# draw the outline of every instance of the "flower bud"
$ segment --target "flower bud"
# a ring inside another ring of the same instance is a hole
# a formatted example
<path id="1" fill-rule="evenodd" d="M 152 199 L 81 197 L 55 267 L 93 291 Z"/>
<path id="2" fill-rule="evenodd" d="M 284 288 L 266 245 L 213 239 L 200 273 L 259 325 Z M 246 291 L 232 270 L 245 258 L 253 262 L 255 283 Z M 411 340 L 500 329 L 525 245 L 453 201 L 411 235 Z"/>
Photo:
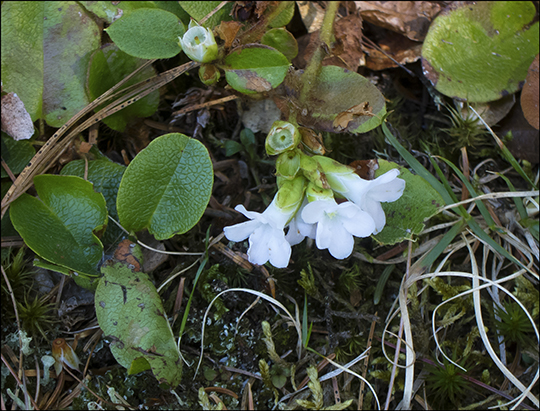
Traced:
<path id="1" fill-rule="evenodd" d="M 306 196 L 309 202 L 311 202 L 319 200 L 326 201 L 330 200 L 334 200 L 334 195 L 332 189 L 327 189 L 321 188 L 317 186 L 313 183 L 309 181 L 306 191 Z"/>
<path id="2" fill-rule="evenodd" d="M 291 179 L 295 177 L 300 168 L 300 154 L 295 150 L 291 150 L 280 154 L 276 161 L 276 167 L 277 175 L 284 178 Z"/>
<path id="3" fill-rule="evenodd" d="M 302 154 L 300 161 L 300 166 L 302 170 L 305 177 L 311 182 L 315 185 L 320 188 L 329 189 L 330 187 L 328 184 L 327 180 L 322 168 L 319 164 L 315 159 L 316 156 L 312 157 Z"/>
<path id="4" fill-rule="evenodd" d="M 189 25 L 189 29 L 181 39 L 179 36 L 179 45 L 188 57 L 194 61 L 205 63 L 211 62 L 217 58 L 218 54 L 218 48 L 212 31 L 199 25 L 192 20 Z"/>
<path id="5" fill-rule="evenodd" d="M 268 155 L 276 155 L 295 148 L 301 142 L 301 136 L 297 128 L 291 123 L 283 121 L 275 121 L 266 139 L 265 146 Z"/>
<path id="6" fill-rule="evenodd" d="M 219 70 L 216 65 L 210 64 L 202 64 L 199 69 L 199 77 L 202 83 L 208 86 L 212 86 L 218 82 L 220 78 L 220 74 Z"/>
<path id="7" fill-rule="evenodd" d="M 322 136 L 311 129 L 304 127 L 298 127 L 300 134 L 301 132 L 303 146 L 305 147 L 307 151 L 311 153 L 320 155 L 324 155 L 326 151 L 322 140 Z"/>
<path id="8" fill-rule="evenodd" d="M 281 179 L 279 183 L 280 187 L 275 197 L 275 202 L 277 207 L 286 213 L 291 213 L 291 218 L 299 207 L 303 201 L 306 182 L 305 177 L 300 176 L 290 180 Z"/>

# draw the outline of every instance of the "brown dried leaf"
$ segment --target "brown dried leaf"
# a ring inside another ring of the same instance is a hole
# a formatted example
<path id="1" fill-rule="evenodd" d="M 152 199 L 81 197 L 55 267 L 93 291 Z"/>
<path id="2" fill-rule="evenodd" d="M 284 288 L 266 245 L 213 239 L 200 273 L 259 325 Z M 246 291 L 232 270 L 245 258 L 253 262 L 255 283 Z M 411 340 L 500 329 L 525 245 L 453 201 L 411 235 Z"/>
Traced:
<path id="1" fill-rule="evenodd" d="M 399 67 L 397 63 L 402 64 L 412 63 L 420 59 L 421 55 L 422 43 L 415 42 L 403 36 L 392 34 L 379 40 L 378 45 L 383 51 L 368 47 L 364 42 L 363 46 L 367 56 L 365 66 L 371 70 L 380 71 L 388 68 Z"/>
<path id="2" fill-rule="evenodd" d="M 34 128 L 33 123 L 29 114 L 26 110 L 23 102 L 15 93 L 11 92 L 1 97 L 1 130 L 5 132 L 17 141 L 31 138 L 34 132 Z"/>
<path id="3" fill-rule="evenodd" d="M 231 47 L 233 42 L 234 41 L 239 30 L 242 26 L 242 24 L 236 21 L 222 21 L 220 25 L 215 29 L 217 34 L 221 39 L 225 41 L 224 47 L 227 49 Z"/>
<path id="4" fill-rule="evenodd" d="M 368 116 L 373 117 L 374 115 L 370 106 L 368 102 L 363 102 L 348 109 L 338 114 L 335 119 L 333 123 L 333 127 L 340 131 L 345 129 L 351 121 L 360 116 Z"/>
<path id="5" fill-rule="evenodd" d="M 379 167 L 377 158 L 370 160 L 357 160 L 350 163 L 349 166 L 352 167 L 357 175 L 366 180 L 373 180 L 375 177 L 375 172 Z"/>
<path id="6" fill-rule="evenodd" d="M 356 72 L 359 66 L 364 63 L 364 54 L 362 48 L 362 18 L 358 15 L 350 15 L 338 20 L 335 24 L 335 35 L 338 41 L 338 45 L 332 50 L 333 54 L 339 57 L 342 61 L 346 63 L 348 69 Z"/>
<path id="7" fill-rule="evenodd" d="M 324 17 L 325 11 L 316 2 L 308 1 L 298 1 L 297 4 L 303 22 L 309 34 L 319 30 L 321 28 Z"/>
<path id="8" fill-rule="evenodd" d="M 420 41 L 424 40 L 431 22 L 434 18 L 444 6 L 443 2 L 415 1 L 354 1 L 360 14 L 364 20 L 376 25 L 404 35 L 410 39 L 416 41 Z"/>

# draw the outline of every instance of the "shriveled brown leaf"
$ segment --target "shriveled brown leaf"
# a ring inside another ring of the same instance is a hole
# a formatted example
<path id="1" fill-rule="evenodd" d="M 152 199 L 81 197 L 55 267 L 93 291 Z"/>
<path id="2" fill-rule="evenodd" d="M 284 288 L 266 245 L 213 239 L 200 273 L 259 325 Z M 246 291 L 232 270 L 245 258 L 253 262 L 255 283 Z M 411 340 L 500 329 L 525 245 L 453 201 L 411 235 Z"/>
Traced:
<path id="1" fill-rule="evenodd" d="M 366 180 L 373 180 L 375 177 L 375 172 L 379 167 L 377 159 L 373 159 L 369 160 L 356 160 L 350 163 L 349 166 L 352 167 L 357 175 Z"/>
<path id="2" fill-rule="evenodd" d="M 398 63 L 403 64 L 412 63 L 420 59 L 421 55 L 422 43 L 415 42 L 403 36 L 390 33 L 391 35 L 381 39 L 377 42 L 381 50 L 373 47 L 369 47 L 364 41 L 363 48 L 366 54 L 365 62 L 365 66 L 372 70 L 378 71 L 399 66 Z"/>
<path id="3" fill-rule="evenodd" d="M 236 21 L 223 21 L 216 29 L 216 33 L 221 39 L 225 41 L 224 47 L 227 49 L 231 48 L 233 43 L 240 28 L 242 24 Z"/>
<path id="4" fill-rule="evenodd" d="M 319 30 L 321 28 L 325 12 L 323 8 L 315 2 L 309 1 L 298 1 L 297 4 L 303 22 L 309 34 Z"/>
<path id="5" fill-rule="evenodd" d="M 362 48 L 362 18 L 356 14 L 352 14 L 336 21 L 334 29 L 336 38 L 338 41 L 338 45 L 332 50 L 332 54 L 338 56 L 342 61 L 346 63 L 348 69 L 352 71 L 357 71 L 358 67 L 364 63 L 364 54 Z"/>
<path id="6" fill-rule="evenodd" d="M 362 116 L 375 116 L 372 112 L 372 108 L 370 107 L 369 102 L 363 102 L 348 109 L 338 114 L 335 119 L 332 126 L 338 130 L 343 130 L 347 128 L 348 124 L 352 121 L 357 117 Z"/>
<path id="7" fill-rule="evenodd" d="M 430 24 L 433 19 L 444 6 L 443 2 L 415 1 L 354 1 L 355 4 L 364 20 L 376 25 L 401 34 L 415 41 L 421 41 L 425 38 Z"/>
<path id="8" fill-rule="evenodd" d="M 1 97 L 1 130 L 5 132 L 17 141 L 31 138 L 34 132 L 34 127 L 31 118 L 22 101 L 15 93 L 11 92 Z"/>

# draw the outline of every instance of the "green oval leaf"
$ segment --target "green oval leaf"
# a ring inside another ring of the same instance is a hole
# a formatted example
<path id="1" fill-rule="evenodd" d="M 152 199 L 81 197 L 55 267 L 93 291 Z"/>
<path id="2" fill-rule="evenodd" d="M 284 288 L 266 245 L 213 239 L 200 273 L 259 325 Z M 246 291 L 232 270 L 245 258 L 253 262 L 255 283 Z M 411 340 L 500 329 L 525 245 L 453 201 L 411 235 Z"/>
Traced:
<path id="1" fill-rule="evenodd" d="M 252 94 L 269 91 L 280 85 L 283 81 L 290 65 L 289 61 L 283 54 L 271 47 L 263 45 L 252 44 L 240 47 L 234 50 L 227 56 L 223 67 L 228 84 L 236 90 L 245 94 Z"/>
<path id="2" fill-rule="evenodd" d="M 122 179 L 118 193 L 117 206 L 120 221 L 123 227 L 131 231 L 138 231 L 146 228 L 159 240 L 167 239 L 176 234 L 181 234 L 189 230 L 199 221 L 210 199 L 213 181 L 213 169 L 209 155 L 203 144 L 196 140 L 179 133 L 172 133 L 157 138 L 138 154 L 128 167 Z"/>
<path id="3" fill-rule="evenodd" d="M 182 372 L 182 361 L 169 324 L 160 298 L 154 286 L 145 273 L 132 271 L 121 263 L 117 263 L 113 265 L 104 265 L 101 269 L 103 276 L 100 280 L 96 290 L 95 299 L 95 305 L 98 322 L 105 335 L 112 340 L 110 347 L 111 351 L 118 362 L 128 370 L 129 374 L 134 374 L 150 368 L 158 381 L 167 383 L 174 388 L 180 383 Z"/>
<path id="4" fill-rule="evenodd" d="M 88 92 L 91 100 L 95 99 L 104 93 L 122 80 L 142 65 L 144 60 L 136 58 L 125 53 L 118 49 L 116 45 L 110 44 L 97 51 L 92 55 L 87 85 Z M 120 111 L 105 118 L 103 122 L 112 129 L 118 131 L 123 132 L 129 121 L 133 121 L 135 117 L 148 117 L 155 113 L 158 107 L 159 101 L 159 91 L 156 90 L 145 97 L 126 107 Z M 151 67 L 147 67 L 126 83 L 124 87 L 127 87 L 152 77 L 155 75 L 155 70 Z M 97 112 L 105 106 L 96 107 L 95 112 Z"/>
<path id="5" fill-rule="evenodd" d="M 170 58 L 180 53 L 181 49 L 178 43 L 178 37 L 182 37 L 185 32 L 185 27 L 175 14 L 159 9 L 144 8 L 135 10 L 125 15 L 110 26 L 106 31 L 117 46 L 124 52 L 135 57 L 146 59 L 153 59 Z"/>
<path id="6" fill-rule="evenodd" d="M 44 118 L 51 127 L 60 127 L 89 103 L 84 86 L 86 79 L 90 53 L 99 47 L 101 33 L 97 24 L 77 2 L 70 1 L 29 2 L 18 1 L 3 3 L 1 9 L 1 39 L 1 73 L 4 92 L 15 92 L 22 100 L 33 121 Z"/>
<path id="7" fill-rule="evenodd" d="M 97 268 L 103 253 L 103 245 L 94 233 L 103 229 L 107 223 L 107 213 L 105 201 L 102 194 L 95 192 L 91 183 L 75 176 L 39 175 L 34 178 L 34 185 L 40 199 L 24 193 L 10 205 L 10 215 L 13 225 L 30 248 L 40 257 L 50 262 L 73 271 L 79 275 L 99 276 Z"/>
<path id="8" fill-rule="evenodd" d="M 483 102 L 492 101 L 519 90 L 526 77 L 528 68 L 539 50 L 539 22 L 535 21 L 537 13 L 534 4 L 528 1 L 517 1 L 513 2 L 489 2 L 465 3 L 438 16 L 432 23 L 422 48 L 422 57 L 424 73 L 438 91 L 446 95 L 471 102 Z"/>
<path id="9" fill-rule="evenodd" d="M 274 48 L 283 54 L 290 61 L 296 57 L 298 53 L 298 45 L 296 40 L 292 34 L 287 30 L 283 28 L 275 28 L 277 29 L 272 29 L 266 32 L 261 39 L 261 43 Z"/>
<path id="10" fill-rule="evenodd" d="M 87 178 L 93 185 L 95 191 L 102 194 L 106 202 L 108 214 L 118 222 L 118 215 L 116 207 L 116 202 L 119 185 L 126 168 L 125 166 L 113 162 L 107 159 L 88 161 Z M 60 175 L 72 175 L 84 177 L 86 164 L 84 160 L 77 160 L 69 162 L 61 171 Z M 113 223 L 107 226 L 106 230 L 101 239 L 103 244 L 113 244 L 123 233 L 116 224 Z"/>
<path id="11" fill-rule="evenodd" d="M 28 140 L 23 140 L 17 141 L 3 132 L 1 134 L 1 147 L 2 159 L 5 161 L 11 172 L 15 175 L 19 174 L 33 157 L 36 151 L 32 145 Z M 8 174 L 2 166 L 1 173 L 1 178 L 8 177 Z"/>
<path id="12" fill-rule="evenodd" d="M 380 92 L 369 80 L 356 73 L 337 66 L 323 66 L 318 77 L 318 82 L 313 88 L 309 96 L 304 110 L 300 110 L 298 117 L 298 123 L 323 131 L 331 132 L 364 133 L 378 126 L 386 113 L 384 96 Z M 363 108 L 367 115 L 360 115 L 352 114 L 346 118 L 347 111 L 352 110 L 355 114 L 354 107 Z M 337 128 L 334 125 L 340 115 L 344 120 L 338 123 L 344 127 Z"/>
<path id="13" fill-rule="evenodd" d="M 383 230 L 374 237 L 377 242 L 382 245 L 391 245 L 411 238 L 415 235 L 420 234 L 424 228 L 424 221 L 437 213 L 439 208 L 445 204 L 443 199 L 431 185 L 426 180 L 419 176 L 412 174 L 409 170 L 394 163 L 383 160 L 378 160 L 379 168 L 376 172 L 376 178 L 393 168 L 397 168 L 401 171 L 399 177 L 407 182 L 403 194 L 397 201 L 389 203 L 381 203 L 386 215 L 386 224 Z"/>

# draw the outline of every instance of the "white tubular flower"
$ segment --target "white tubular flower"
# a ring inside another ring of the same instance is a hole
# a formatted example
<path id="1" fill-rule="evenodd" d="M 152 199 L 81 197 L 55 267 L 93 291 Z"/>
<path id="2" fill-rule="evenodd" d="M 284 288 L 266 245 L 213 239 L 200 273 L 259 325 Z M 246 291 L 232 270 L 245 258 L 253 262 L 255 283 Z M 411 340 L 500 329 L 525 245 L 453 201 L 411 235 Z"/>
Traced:
<path id="1" fill-rule="evenodd" d="M 400 173 L 398 169 L 392 169 L 373 180 L 365 180 L 358 176 L 352 169 L 325 157 L 320 157 L 325 160 L 319 162 L 323 169 L 328 183 L 332 189 L 357 205 L 364 211 L 370 214 L 375 222 L 375 230 L 373 234 L 380 232 L 384 227 L 386 220 L 385 214 L 380 202 L 392 202 L 398 200 L 403 193 L 405 186 L 405 180 L 397 178 Z"/>
<path id="2" fill-rule="evenodd" d="M 292 246 L 296 245 L 303 241 L 306 236 L 315 240 L 316 232 L 316 224 L 309 224 L 305 223 L 301 216 L 301 214 L 304 208 L 308 203 L 307 198 L 305 198 L 302 204 L 291 221 L 289 225 L 289 230 L 285 237 L 290 244 Z"/>
<path id="3" fill-rule="evenodd" d="M 366 237 L 372 234 L 375 228 L 375 223 L 372 217 L 368 213 L 361 210 L 358 206 L 351 202 L 346 202 L 339 204 L 333 199 L 315 200 L 305 206 L 302 212 L 302 218 L 305 223 L 310 224 L 317 224 L 316 229 L 316 244 L 319 249 L 328 249 L 331 255 L 337 259 L 343 259 L 348 257 L 352 253 L 354 245 L 354 240 L 353 236 L 362 237 Z"/>
<path id="4" fill-rule="evenodd" d="M 189 25 L 189 28 L 182 38 L 179 37 L 179 45 L 188 57 L 194 61 L 205 63 L 211 62 L 217 58 L 218 54 L 218 48 L 213 34 L 211 30 L 198 25 L 197 23 L 192 20 Z"/>
<path id="5" fill-rule="evenodd" d="M 303 178 L 297 178 L 291 181 L 284 182 L 272 202 L 263 213 L 248 211 L 241 204 L 234 208 L 252 220 L 224 228 L 225 236 L 231 241 L 239 242 L 249 238 L 248 260 L 252 263 L 262 265 L 268 261 L 277 268 L 287 268 L 291 253 L 291 245 L 285 238 L 284 228 L 295 214 L 303 198 L 305 182 Z"/>

